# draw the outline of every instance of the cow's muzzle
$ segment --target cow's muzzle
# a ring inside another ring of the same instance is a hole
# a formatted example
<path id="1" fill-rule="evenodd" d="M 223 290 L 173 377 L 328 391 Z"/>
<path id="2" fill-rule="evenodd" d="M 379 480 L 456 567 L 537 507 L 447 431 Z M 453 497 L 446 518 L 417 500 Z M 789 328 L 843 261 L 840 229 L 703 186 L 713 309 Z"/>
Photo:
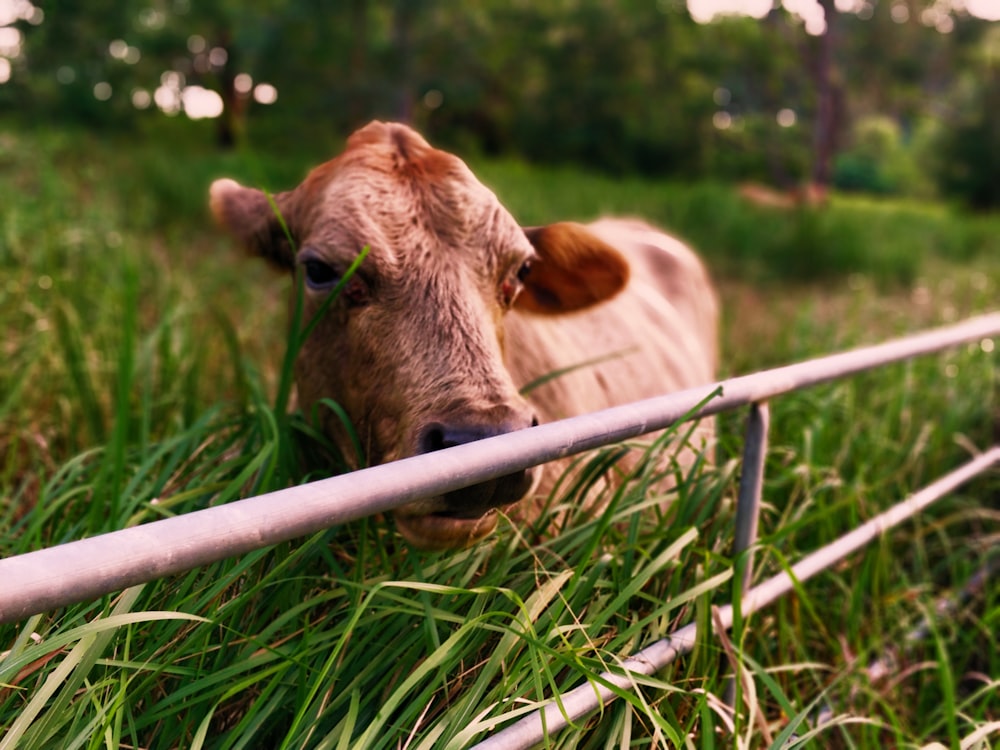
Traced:
<path id="1" fill-rule="evenodd" d="M 512 505 L 522 499 L 532 487 L 536 469 L 527 469 L 396 509 L 397 528 L 405 538 L 419 548 L 432 550 L 451 549 L 466 547 L 488 535 L 496 527 L 496 509 Z M 439 421 L 428 422 L 419 432 L 418 453 L 428 453 L 502 434 L 538 424 L 537 420 L 532 416 L 519 422 L 515 420 L 488 424 L 449 424 Z"/>
<path id="2" fill-rule="evenodd" d="M 502 477 L 469 487 L 450 492 L 441 497 L 443 508 L 431 515 L 456 519 L 475 519 L 494 509 L 514 504 L 526 495 L 532 484 L 532 470 L 523 470 Z"/>

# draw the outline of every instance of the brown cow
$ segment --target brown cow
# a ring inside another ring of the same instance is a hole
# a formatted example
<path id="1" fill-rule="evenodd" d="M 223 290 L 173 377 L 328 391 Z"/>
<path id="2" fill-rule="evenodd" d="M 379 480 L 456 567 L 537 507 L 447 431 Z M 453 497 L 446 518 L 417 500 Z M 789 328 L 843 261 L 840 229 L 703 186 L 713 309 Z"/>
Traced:
<path id="1" fill-rule="evenodd" d="M 457 157 L 435 149 L 407 126 L 374 122 L 352 135 L 342 155 L 314 169 L 299 187 L 274 197 L 295 244 L 290 244 L 264 193 L 221 179 L 210 188 L 215 218 L 253 252 L 284 270 L 304 269 L 307 321 L 365 245 L 371 251 L 302 347 L 295 369 L 299 403 L 305 410 L 324 397 L 338 402 L 349 415 L 373 465 L 531 426 L 541 420 L 553 420 L 712 381 L 715 371 L 717 307 L 713 290 L 701 263 L 687 247 L 639 221 L 603 220 L 586 227 L 568 222 L 524 230 Z M 491 532 L 497 523 L 493 509 L 515 503 L 536 487 L 534 497 L 543 497 L 551 482 L 539 482 L 540 470 L 528 470 L 464 490 L 403 506 L 394 513 L 401 534 L 419 547 L 437 549 L 467 546 Z M 517 390 L 534 378 L 610 354 L 611 360 L 574 370 L 535 389 L 527 402 Z M 327 409 L 323 429 L 350 455 L 349 443 L 339 420 Z M 531 502 L 519 514 L 532 516 Z"/>

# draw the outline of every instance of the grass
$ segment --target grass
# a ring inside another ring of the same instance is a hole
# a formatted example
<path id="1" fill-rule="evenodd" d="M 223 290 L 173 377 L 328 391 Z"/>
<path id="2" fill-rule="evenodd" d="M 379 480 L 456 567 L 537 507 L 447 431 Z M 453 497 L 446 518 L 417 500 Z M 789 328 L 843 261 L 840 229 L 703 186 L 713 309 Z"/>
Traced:
<path id="1" fill-rule="evenodd" d="M 581 482 L 564 486 L 552 510 L 570 509 L 566 528 L 545 543 L 505 522 L 492 542 L 452 555 L 425 555 L 408 548 L 379 517 L 0 628 L 0 748 L 99 747 L 466 747 L 512 711 L 523 711 L 579 683 L 691 620 L 708 630 L 712 606 L 729 602 L 731 527 L 743 414 L 722 417 L 722 459 L 681 484 L 666 512 L 657 514 L 642 471 L 627 480 L 601 518 L 574 518 L 574 498 L 607 463 L 606 452 L 581 458 Z M 202 203 L 209 178 L 229 174 L 283 189 L 308 163 L 118 144 L 111 149 L 85 136 L 41 132 L 0 137 L 2 206 L 0 309 L 5 367 L 0 368 L 0 543 L 5 556 L 205 507 L 288 484 L 296 474 L 289 435 L 306 428 L 281 405 L 287 283 L 239 257 L 209 226 Z M 790 741 L 827 747 L 987 746 L 1000 735 L 999 591 L 988 584 L 943 618 L 937 604 L 996 556 L 999 488 L 996 475 L 975 481 L 926 514 L 747 621 L 732 634 L 731 658 L 718 640 L 702 634 L 694 651 L 597 714 L 551 738 L 555 747 L 753 747 Z M 837 198 L 827 214 L 782 215 L 744 206 L 726 185 L 677 186 L 488 162 L 475 167 L 526 223 L 611 212 L 647 215 L 698 241 L 719 276 L 725 311 L 724 371 L 738 374 L 867 342 L 995 307 L 1000 277 L 996 216 L 969 219 L 938 208 Z M 994 440 L 999 416 L 996 354 L 985 342 L 775 401 L 756 580 L 763 579 L 875 514 Z M 735 659 L 747 677 L 744 709 L 730 719 L 717 707 Z M 796 259 L 805 242 L 821 249 L 819 266 Z M 888 667 L 880 677 L 866 668 L 883 657 Z M 923 640 L 906 639 L 926 619 Z"/>

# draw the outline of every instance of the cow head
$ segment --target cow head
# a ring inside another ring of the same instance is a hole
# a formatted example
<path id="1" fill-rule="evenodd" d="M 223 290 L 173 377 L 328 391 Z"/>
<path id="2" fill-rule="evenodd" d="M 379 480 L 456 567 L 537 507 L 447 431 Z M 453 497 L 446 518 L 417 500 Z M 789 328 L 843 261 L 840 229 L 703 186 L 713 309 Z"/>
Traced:
<path id="1" fill-rule="evenodd" d="M 300 405 L 308 412 L 323 399 L 334 400 L 346 411 L 363 445 L 368 464 L 377 464 L 532 426 L 536 420 L 531 406 L 520 396 L 504 364 L 504 315 L 513 307 L 535 314 L 556 314 L 584 308 L 616 294 L 628 280 L 628 265 L 619 253 L 572 223 L 524 230 L 458 158 L 430 147 L 424 139 L 404 125 L 372 123 L 349 138 L 344 154 L 314 169 L 296 189 L 274 196 L 277 214 L 266 194 L 223 178 L 211 186 L 211 207 L 216 219 L 254 254 L 287 271 L 303 271 L 307 322 L 366 246 L 370 251 L 301 347 L 295 373 Z M 420 548 L 464 547 L 488 534 L 496 524 L 492 509 L 516 502 L 531 489 L 533 471 L 524 471 L 458 492 L 409 504 L 395 512 L 400 533 Z M 318 409 L 324 431 L 351 456 L 352 450 L 341 421 L 329 409 Z"/>

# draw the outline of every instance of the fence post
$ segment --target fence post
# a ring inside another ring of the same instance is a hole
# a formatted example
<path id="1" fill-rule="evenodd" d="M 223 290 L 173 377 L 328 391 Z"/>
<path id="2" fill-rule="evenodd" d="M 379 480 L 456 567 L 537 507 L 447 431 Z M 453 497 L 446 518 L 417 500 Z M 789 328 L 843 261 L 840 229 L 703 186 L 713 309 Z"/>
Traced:
<path id="1" fill-rule="evenodd" d="M 753 403 L 750 408 L 747 421 L 741 476 L 736 511 L 733 556 L 735 570 L 733 578 L 734 636 L 738 638 L 742 628 L 742 613 L 739 603 L 745 592 L 750 588 L 753 570 L 754 545 L 757 539 L 765 461 L 767 453 L 770 418 L 769 404 L 765 401 Z M 736 686 L 738 665 L 733 663 L 734 677 L 728 681 L 724 697 L 725 704 L 735 710 L 737 693 Z"/>

